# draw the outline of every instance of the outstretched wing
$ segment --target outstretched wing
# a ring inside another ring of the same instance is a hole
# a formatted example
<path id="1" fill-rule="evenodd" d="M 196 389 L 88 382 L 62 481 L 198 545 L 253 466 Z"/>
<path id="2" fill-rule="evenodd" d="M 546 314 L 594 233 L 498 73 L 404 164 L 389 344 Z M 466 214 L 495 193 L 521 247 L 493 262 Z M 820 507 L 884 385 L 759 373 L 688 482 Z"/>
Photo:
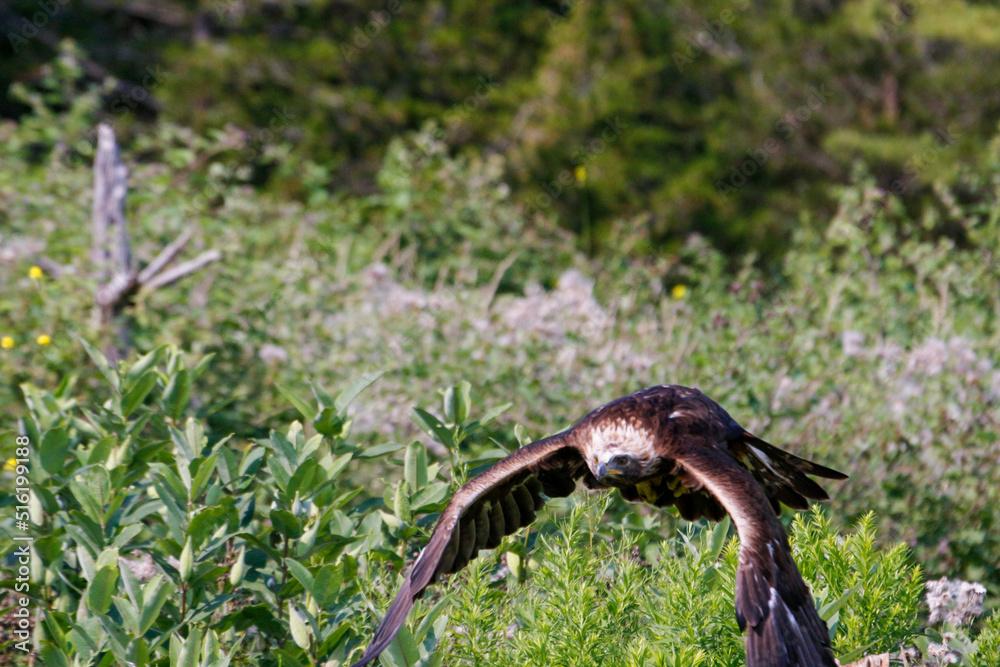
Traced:
<path id="1" fill-rule="evenodd" d="M 442 514 L 429 541 L 409 572 L 362 658 L 350 667 L 362 667 L 372 662 L 390 644 L 402 625 L 415 600 L 421 596 L 427 586 L 443 575 L 459 571 L 468 564 L 480 549 L 497 547 L 503 537 L 532 522 L 546 497 L 565 497 L 574 491 L 577 478 L 583 475 L 586 467 L 576 445 L 574 431 L 571 429 L 521 448 L 463 486 L 454 496 Z"/>
<path id="2" fill-rule="evenodd" d="M 677 462 L 691 478 L 690 483 L 708 490 L 732 517 L 740 537 L 741 547 L 736 579 L 736 611 L 739 627 L 746 632 L 747 667 L 837 667 L 826 626 L 816 610 L 809 589 L 795 565 L 787 538 L 767 495 L 752 475 L 734 459 L 724 445 L 692 438 L 678 451 Z"/>

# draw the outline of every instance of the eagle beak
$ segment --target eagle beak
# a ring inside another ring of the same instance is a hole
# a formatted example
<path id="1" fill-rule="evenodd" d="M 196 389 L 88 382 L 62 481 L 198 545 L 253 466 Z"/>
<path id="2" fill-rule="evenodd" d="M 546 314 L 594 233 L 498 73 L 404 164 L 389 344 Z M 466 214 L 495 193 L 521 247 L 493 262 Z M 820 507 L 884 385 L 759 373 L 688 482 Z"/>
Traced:
<path id="1" fill-rule="evenodd" d="M 622 472 L 616 468 L 610 467 L 603 461 L 599 461 L 597 467 L 596 475 L 598 479 L 602 479 L 613 476 L 621 476 Z"/>
<path id="2" fill-rule="evenodd" d="M 607 461 L 598 461 L 597 468 L 595 472 L 598 479 L 614 485 L 636 478 L 641 474 L 642 470 L 641 466 L 637 460 L 628 455 L 620 453 L 612 456 Z"/>

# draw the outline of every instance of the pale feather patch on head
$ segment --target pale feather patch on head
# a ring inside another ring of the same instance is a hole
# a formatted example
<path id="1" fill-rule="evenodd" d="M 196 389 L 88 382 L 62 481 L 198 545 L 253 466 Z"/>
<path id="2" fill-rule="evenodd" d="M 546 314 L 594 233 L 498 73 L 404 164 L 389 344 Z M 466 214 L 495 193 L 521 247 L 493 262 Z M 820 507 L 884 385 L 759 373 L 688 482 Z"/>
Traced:
<path id="1" fill-rule="evenodd" d="M 647 465 L 659 457 L 654 445 L 654 436 L 649 430 L 631 420 L 623 419 L 617 419 L 596 425 L 592 428 L 590 440 L 587 444 L 588 461 L 599 460 L 606 461 L 618 454 L 624 454 L 641 461 Z"/>

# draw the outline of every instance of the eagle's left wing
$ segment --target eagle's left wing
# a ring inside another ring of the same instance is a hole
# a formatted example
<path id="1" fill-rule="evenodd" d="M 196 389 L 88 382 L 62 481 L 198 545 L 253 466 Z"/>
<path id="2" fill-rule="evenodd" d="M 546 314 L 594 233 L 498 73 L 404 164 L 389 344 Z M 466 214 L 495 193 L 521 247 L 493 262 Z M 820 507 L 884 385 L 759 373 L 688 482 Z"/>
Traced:
<path id="1" fill-rule="evenodd" d="M 787 537 L 767 495 L 752 474 L 735 460 L 723 444 L 708 439 L 689 437 L 676 453 L 676 460 L 687 478 L 686 485 L 708 491 L 731 516 L 737 528 L 741 544 L 735 587 L 735 602 L 738 624 L 746 633 L 747 667 L 837 667 L 826 626 L 816 610 L 811 594 L 794 561 Z"/>
<path id="2" fill-rule="evenodd" d="M 537 441 L 519 449 L 464 485 L 454 496 L 442 514 L 429 541 L 413 565 L 361 659 L 350 667 L 362 667 L 372 662 L 390 644 L 402 625 L 416 598 L 420 597 L 427 586 L 442 575 L 458 571 L 467 565 L 480 549 L 497 547 L 503 537 L 532 522 L 536 511 L 545 503 L 542 494 L 549 497 L 565 497 L 574 490 L 577 479 L 584 474 L 587 468 L 577 447 L 574 429 Z"/>

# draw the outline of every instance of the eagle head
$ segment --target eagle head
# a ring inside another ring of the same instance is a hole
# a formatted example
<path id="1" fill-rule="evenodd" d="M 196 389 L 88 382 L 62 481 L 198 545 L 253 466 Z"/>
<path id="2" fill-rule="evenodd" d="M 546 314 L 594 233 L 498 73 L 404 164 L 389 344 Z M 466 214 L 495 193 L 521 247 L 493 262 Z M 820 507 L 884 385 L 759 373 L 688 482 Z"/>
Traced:
<path id="1" fill-rule="evenodd" d="M 618 419 L 617 420 L 600 422 L 593 425 L 586 448 L 586 459 L 591 472 L 601 483 L 610 486 L 630 486 L 656 475 L 660 458 L 654 446 L 655 440 L 653 433 L 642 424 L 634 420 Z"/>

